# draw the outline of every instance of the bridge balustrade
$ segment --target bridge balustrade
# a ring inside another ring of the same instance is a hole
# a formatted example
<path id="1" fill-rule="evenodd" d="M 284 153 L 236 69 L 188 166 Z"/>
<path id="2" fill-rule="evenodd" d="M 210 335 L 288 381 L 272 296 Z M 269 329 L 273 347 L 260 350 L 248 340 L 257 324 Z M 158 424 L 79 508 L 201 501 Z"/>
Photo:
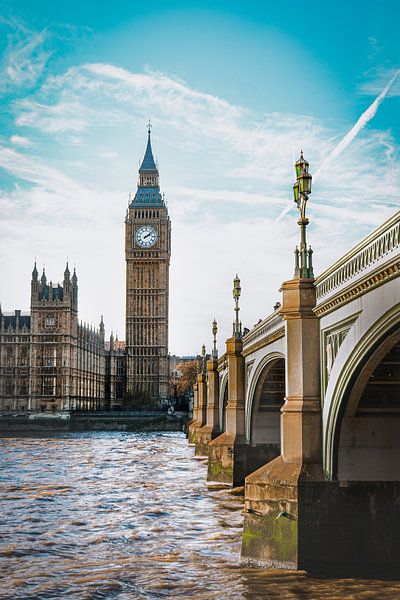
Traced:
<path id="1" fill-rule="evenodd" d="M 368 284 L 363 288 L 363 279 L 386 264 L 389 270 L 387 275 L 396 276 L 398 272 L 398 253 L 400 246 L 400 210 L 395 215 L 363 240 L 350 251 L 337 261 L 316 279 L 316 289 L 317 303 L 316 310 L 317 314 L 321 312 L 321 308 L 331 301 L 338 293 L 342 292 L 350 285 L 354 288 L 354 283 L 360 279 L 360 290 L 353 290 L 352 296 L 368 289 Z M 339 302 L 334 302 L 332 308 L 336 307 Z"/>

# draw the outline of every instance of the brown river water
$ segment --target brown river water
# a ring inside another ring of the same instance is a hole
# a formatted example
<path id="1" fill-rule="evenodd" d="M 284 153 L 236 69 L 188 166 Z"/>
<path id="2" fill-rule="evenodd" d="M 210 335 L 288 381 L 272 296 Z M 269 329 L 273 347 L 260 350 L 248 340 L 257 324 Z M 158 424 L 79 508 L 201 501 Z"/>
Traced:
<path id="1" fill-rule="evenodd" d="M 166 598 L 201 599 L 365 599 L 369 598 L 400 599 L 400 582 L 352 579 L 312 579 L 303 574 L 239 567 L 243 498 L 226 489 L 209 489 L 206 484 L 206 464 L 195 459 L 184 435 L 179 433 L 162 433 L 152 434 L 95 432 L 63 434 L 43 437 L 0 438 L 0 598 L 9 600 L 30 598 L 41 599 L 75 598 L 80 599 L 144 599 L 153 600 Z"/>

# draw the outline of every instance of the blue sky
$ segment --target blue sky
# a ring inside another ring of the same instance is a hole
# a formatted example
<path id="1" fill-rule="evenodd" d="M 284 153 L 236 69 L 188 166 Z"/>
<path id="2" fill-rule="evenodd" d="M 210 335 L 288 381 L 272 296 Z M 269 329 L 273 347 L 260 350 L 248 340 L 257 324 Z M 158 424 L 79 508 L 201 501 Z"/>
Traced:
<path id="1" fill-rule="evenodd" d="M 220 348 L 231 329 L 231 281 L 237 270 L 243 279 L 242 318 L 247 327 L 268 314 L 277 299 L 279 284 L 292 275 L 292 251 L 298 236 L 295 210 L 290 211 L 294 161 L 302 147 L 316 177 L 310 203 L 310 237 L 317 273 L 399 208 L 400 78 L 395 79 L 400 63 L 397 2 L 297 2 L 91 2 L 14 2 L 0 4 L 0 124 L 0 260 L 0 299 L 4 310 L 29 307 L 29 277 L 34 256 L 55 281 L 61 278 L 66 257 L 77 266 L 80 286 L 80 317 L 95 324 L 103 312 L 107 328 L 124 337 L 124 284 L 123 221 L 129 192 L 135 191 L 138 162 L 145 150 L 147 118 L 153 121 L 153 144 L 173 224 L 170 350 L 184 355 L 200 349 L 214 316 L 221 322 Z"/>

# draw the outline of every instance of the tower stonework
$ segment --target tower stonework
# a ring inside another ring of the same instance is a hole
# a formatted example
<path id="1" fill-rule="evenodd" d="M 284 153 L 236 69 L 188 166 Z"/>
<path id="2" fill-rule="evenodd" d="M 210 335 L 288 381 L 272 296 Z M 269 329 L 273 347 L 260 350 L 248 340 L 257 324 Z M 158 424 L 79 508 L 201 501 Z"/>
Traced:
<path id="1" fill-rule="evenodd" d="M 29 410 L 40 411 L 99 410 L 104 404 L 105 365 L 104 346 L 104 324 L 102 318 L 98 331 L 92 327 L 78 323 L 78 281 L 75 269 L 72 278 L 67 264 L 62 285 L 48 282 L 44 271 L 39 280 L 35 263 L 31 283 L 31 358 L 30 362 L 31 382 Z"/>
<path id="2" fill-rule="evenodd" d="M 31 312 L 16 310 L 12 313 L 4 313 L 0 307 L 0 413 L 41 412 L 95 411 L 114 407 L 122 402 L 125 368 L 125 354 L 117 348 L 105 349 L 105 328 L 102 316 L 98 328 L 78 321 L 78 281 L 75 268 L 72 277 L 67 263 L 62 284 L 48 282 L 45 272 L 39 277 L 35 261 L 31 282 Z M 114 373 L 106 373 L 106 361 L 112 364 Z"/>
<path id="3" fill-rule="evenodd" d="M 128 208 L 125 223 L 126 291 L 126 342 L 127 364 L 127 389 L 128 393 L 163 401 L 168 398 L 168 311 L 169 289 L 169 268 L 171 249 L 171 227 L 167 208 L 159 187 L 159 172 L 152 153 L 150 126 L 149 124 L 147 146 L 144 158 L 139 170 L 139 178 L 137 191 Z"/>
<path id="4" fill-rule="evenodd" d="M 75 271 L 71 279 L 68 264 L 65 270 L 63 284 L 54 286 L 52 282 L 48 283 L 44 270 L 39 280 L 35 263 L 31 284 L 31 397 L 30 410 L 47 411 L 69 410 L 71 406 L 71 398 L 73 394 L 73 376 L 77 353 L 78 309 L 78 292 L 77 279 Z"/>

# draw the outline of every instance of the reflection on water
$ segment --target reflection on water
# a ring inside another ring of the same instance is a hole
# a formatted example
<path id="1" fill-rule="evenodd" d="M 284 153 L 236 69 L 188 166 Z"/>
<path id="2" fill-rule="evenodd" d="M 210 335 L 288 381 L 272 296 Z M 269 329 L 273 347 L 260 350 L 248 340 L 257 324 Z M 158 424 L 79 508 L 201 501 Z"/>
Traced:
<path id="1" fill-rule="evenodd" d="M 208 489 L 205 482 L 206 466 L 193 458 L 193 451 L 180 433 L 148 434 L 95 432 L 66 434 L 49 437 L 0 438 L 0 482 L 1 502 L 0 525 L 0 598 L 9 600 L 30 598 L 125 599 L 193 598 L 204 599 L 245 599 L 400 598 L 400 582 L 312 579 L 295 573 L 244 568 L 238 566 L 242 520 L 242 498 L 224 489 Z"/>

